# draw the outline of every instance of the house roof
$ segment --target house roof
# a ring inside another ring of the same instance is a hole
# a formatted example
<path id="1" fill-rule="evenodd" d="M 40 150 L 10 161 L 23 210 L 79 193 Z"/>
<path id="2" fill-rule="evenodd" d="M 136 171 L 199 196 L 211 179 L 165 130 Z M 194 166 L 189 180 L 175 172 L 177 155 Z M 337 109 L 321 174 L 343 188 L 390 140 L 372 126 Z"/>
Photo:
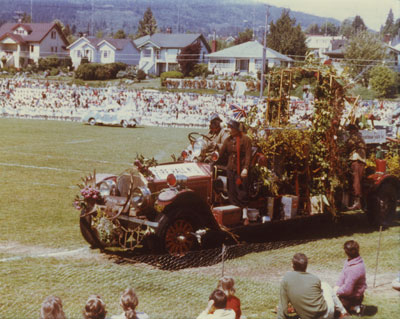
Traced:
<path id="1" fill-rule="evenodd" d="M 173 33 L 156 33 L 151 36 L 146 40 L 141 40 L 138 48 L 149 42 L 160 48 L 183 48 L 191 44 L 197 40 L 200 39 L 206 47 L 208 51 L 211 51 L 210 47 L 205 39 L 202 34 L 198 33 L 193 34 Z M 137 39 L 140 40 L 141 38 Z"/>
<path id="2" fill-rule="evenodd" d="M 145 42 L 150 39 L 151 36 L 149 35 L 145 35 L 147 36 L 143 36 L 134 40 L 133 39 L 134 44 L 138 47 L 142 45 Z"/>
<path id="3" fill-rule="evenodd" d="M 345 48 L 343 46 L 335 50 L 324 52 L 324 55 L 329 56 L 331 58 L 344 58 L 344 52 Z"/>
<path id="4" fill-rule="evenodd" d="M 4 23 L 0 28 L 0 37 L 7 33 L 13 33 L 14 30 L 19 27 L 23 27 L 30 34 L 26 35 L 18 34 L 22 38 L 24 42 L 41 42 L 45 37 L 53 28 L 57 29 L 65 44 L 68 44 L 68 42 L 62 33 L 60 29 L 56 23 Z"/>
<path id="5" fill-rule="evenodd" d="M 8 37 L 12 39 L 17 43 L 20 44 L 24 44 L 25 42 L 21 36 L 21 35 L 16 34 L 9 32 L 7 32 L 0 36 L 0 41 Z"/>
<path id="6" fill-rule="evenodd" d="M 122 39 L 106 38 L 86 37 L 82 37 L 78 39 L 67 48 L 69 48 L 73 47 L 77 43 L 83 40 L 87 41 L 88 42 L 94 47 L 98 47 L 101 43 L 106 42 L 110 44 L 112 46 L 117 50 L 122 50 L 126 45 L 130 43 L 135 44 L 129 39 Z"/>
<path id="7" fill-rule="evenodd" d="M 210 58 L 253 58 L 262 59 L 263 55 L 263 46 L 257 41 L 249 41 L 244 43 L 215 52 L 207 55 Z M 267 59 L 278 59 L 284 61 L 290 62 L 294 60 L 270 48 L 267 48 L 266 55 Z"/>

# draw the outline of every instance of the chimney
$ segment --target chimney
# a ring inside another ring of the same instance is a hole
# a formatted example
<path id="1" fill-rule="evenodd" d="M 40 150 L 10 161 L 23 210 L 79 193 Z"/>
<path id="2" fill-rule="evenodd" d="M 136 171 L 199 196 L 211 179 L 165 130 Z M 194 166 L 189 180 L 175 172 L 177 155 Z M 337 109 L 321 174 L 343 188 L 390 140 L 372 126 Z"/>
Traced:
<path id="1" fill-rule="evenodd" d="M 214 31 L 213 39 L 212 41 L 211 52 L 213 53 L 217 51 L 217 45 L 216 36 L 216 32 Z"/>

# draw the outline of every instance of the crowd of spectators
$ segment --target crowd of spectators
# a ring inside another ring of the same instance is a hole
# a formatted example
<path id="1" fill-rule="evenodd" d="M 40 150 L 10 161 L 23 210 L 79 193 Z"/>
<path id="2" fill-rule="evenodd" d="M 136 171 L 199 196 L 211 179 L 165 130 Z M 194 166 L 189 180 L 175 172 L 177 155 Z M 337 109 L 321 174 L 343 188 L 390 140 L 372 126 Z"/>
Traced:
<path id="1" fill-rule="evenodd" d="M 112 86 L 104 88 L 95 88 L 84 86 L 68 85 L 62 82 L 50 82 L 45 79 L 34 79 L 23 77 L 16 77 L 12 79 L 0 79 L 0 116 L 7 117 L 80 121 L 88 111 L 105 110 L 111 111 L 126 110 L 133 113 L 137 118 L 141 118 L 141 125 L 156 126 L 197 127 L 207 127 L 212 114 L 217 113 L 227 122 L 234 114 L 230 106 L 235 105 L 248 111 L 255 105 L 261 118 L 267 108 L 265 100 L 250 96 L 234 96 L 223 94 L 212 95 L 208 94 L 182 93 L 161 92 L 156 90 L 135 90 Z M 356 110 L 356 116 L 360 117 L 364 116 L 366 120 L 371 120 L 368 126 L 379 124 L 393 124 L 393 115 L 397 106 L 397 102 L 379 101 L 363 101 Z M 313 101 L 305 102 L 299 99 L 291 101 L 289 122 L 296 124 L 309 125 L 313 110 Z M 349 103 L 347 109 L 348 114 L 352 107 Z"/>
<path id="2" fill-rule="evenodd" d="M 350 318 L 349 313 L 362 315 L 365 308 L 362 304 L 366 287 L 366 272 L 364 262 L 359 253 L 359 244 L 353 240 L 347 240 L 343 246 L 346 257 L 343 268 L 334 288 L 307 271 L 308 260 L 307 256 L 301 253 L 296 253 L 292 259 L 293 271 L 288 271 L 282 279 L 280 287 L 280 302 L 276 309 L 277 319 L 295 318 L 294 314 L 303 319 L 321 319 Z M 219 281 L 216 288 L 211 293 L 206 307 L 197 317 L 197 319 L 242 319 L 246 318 L 242 313 L 240 299 L 235 295 L 234 278 L 225 275 Z M 131 288 L 126 288 L 120 298 L 121 314 L 108 317 L 105 303 L 99 295 L 90 295 L 82 309 L 83 319 L 149 319 L 148 315 L 144 312 L 137 311 L 139 300 L 135 290 Z M 40 319 L 66 319 L 61 299 L 55 296 L 49 296 L 43 301 L 40 313 Z"/>

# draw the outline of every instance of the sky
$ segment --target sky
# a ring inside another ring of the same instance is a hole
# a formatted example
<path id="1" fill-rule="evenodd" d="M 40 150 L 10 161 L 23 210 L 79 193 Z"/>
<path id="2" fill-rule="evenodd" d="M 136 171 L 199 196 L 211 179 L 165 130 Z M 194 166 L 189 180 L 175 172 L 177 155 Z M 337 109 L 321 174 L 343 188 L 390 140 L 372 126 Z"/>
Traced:
<path id="1" fill-rule="evenodd" d="M 360 15 L 367 27 L 376 31 L 380 30 L 381 25 L 385 24 L 390 8 L 392 8 L 395 22 L 400 16 L 400 0 L 258 0 L 274 6 L 288 8 L 293 11 L 299 11 L 324 17 L 331 17 L 341 21 L 347 18 Z"/>

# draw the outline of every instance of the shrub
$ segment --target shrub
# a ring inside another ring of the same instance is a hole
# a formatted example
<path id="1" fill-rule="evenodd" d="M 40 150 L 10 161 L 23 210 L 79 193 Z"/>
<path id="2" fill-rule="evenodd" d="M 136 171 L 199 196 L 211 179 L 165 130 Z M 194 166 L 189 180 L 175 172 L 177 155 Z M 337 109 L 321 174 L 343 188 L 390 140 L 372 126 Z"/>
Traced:
<path id="1" fill-rule="evenodd" d="M 86 80 L 104 80 L 115 79 L 118 72 L 122 70 L 126 69 L 127 65 L 123 63 L 112 63 L 108 64 L 92 63 L 81 63 L 75 72 L 75 77 L 79 79 Z"/>
<path id="2" fill-rule="evenodd" d="M 136 77 L 138 81 L 142 81 L 142 80 L 146 79 L 146 74 L 143 70 L 139 69 L 137 72 L 137 73 Z"/>
<path id="3" fill-rule="evenodd" d="M 66 57 L 62 59 L 61 59 L 60 63 L 60 67 L 64 68 L 68 68 L 69 67 L 71 69 L 73 65 L 72 62 L 72 60 L 70 56 L 68 56 Z"/>
<path id="4" fill-rule="evenodd" d="M 89 63 L 89 61 L 88 57 L 84 56 L 86 57 L 82 57 L 81 59 L 81 63 L 79 64 L 83 65 L 81 64 L 85 64 Z"/>
<path id="5" fill-rule="evenodd" d="M 77 79 L 88 80 L 95 80 L 95 74 L 97 66 L 97 64 L 91 63 L 85 63 L 83 64 L 81 63 L 75 72 L 75 76 Z"/>
<path id="6" fill-rule="evenodd" d="M 181 72 L 177 71 L 170 71 L 166 72 L 163 72 L 160 76 L 161 85 L 164 86 L 166 78 L 183 78 L 183 74 Z"/>
<path id="7" fill-rule="evenodd" d="M 390 97 L 395 93 L 397 76 L 395 72 L 386 66 L 380 65 L 372 68 L 370 72 L 370 84 L 371 86 L 377 94 L 378 97 Z"/>
<path id="8" fill-rule="evenodd" d="M 56 55 L 52 55 L 45 58 L 40 58 L 38 62 L 38 67 L 40 71 L 49 70 L 53 68 L 58 68 L 60 65 L 60 60 Z"/>
<path id="9" fill-rule="evenodd" d="M 206 77 L 211 73 L 208 69 L 208 65 L 206 64 L 196 64 L 193 68 L 193 69 L 189 74 L 190 77 L 198 77 L 196 76 Z"/>
<path id="10" fill-rule="evenodd" d="M 58 75 L 60 71 L 59 70 L 58 68 L 52 68 L 50 71 L 50 76 L 54 76 Z"/>

